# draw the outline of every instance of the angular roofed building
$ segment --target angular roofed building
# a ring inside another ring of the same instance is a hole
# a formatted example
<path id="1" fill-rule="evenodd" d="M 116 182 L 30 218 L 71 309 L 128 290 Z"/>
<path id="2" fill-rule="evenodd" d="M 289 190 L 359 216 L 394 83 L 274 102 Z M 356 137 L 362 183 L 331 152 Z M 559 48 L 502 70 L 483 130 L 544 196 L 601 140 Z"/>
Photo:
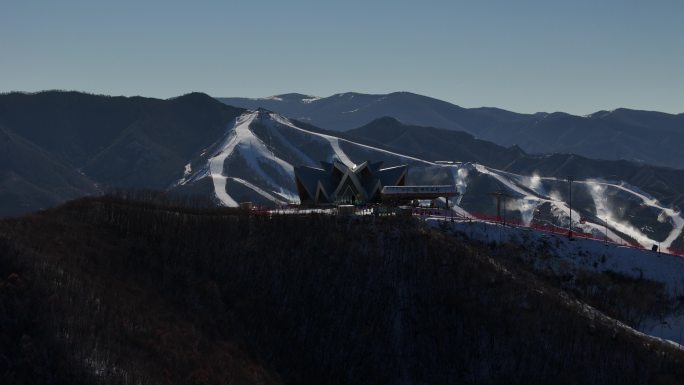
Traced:
<path id="1" fill-rule="evenodd" d="M 387 186 L 402 186 L 406 184 L 407 165 L 385 168 L 381 168 L 383 162 L 371 163 L 367 161 L 351 168 L 336 159 L 332 163 L 326 162 L 321 162 L 322 169 L 305 166 L 294 167 L 296 185 L 301 203 L 317 205 L 324 204 L 380 202 L 382 187 Z"/>

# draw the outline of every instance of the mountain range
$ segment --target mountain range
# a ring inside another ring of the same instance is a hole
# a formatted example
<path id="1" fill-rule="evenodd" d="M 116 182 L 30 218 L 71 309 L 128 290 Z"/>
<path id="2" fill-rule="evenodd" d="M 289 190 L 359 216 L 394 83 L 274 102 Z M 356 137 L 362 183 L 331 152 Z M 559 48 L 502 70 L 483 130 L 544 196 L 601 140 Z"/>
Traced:
<path id="1" fill-rule="evenodd" d="M 601 160 L 570 153 L 531 153 L 518 145 L 503 146 L 461 129 L 447 129 L 438 124 L 419 124 L 388 113 L 342 131 L 256 106 L 232 107 L 200 92 L 165 100 L 51 91 L 33 94 L 13 93 L 0 95 L 0 217 L 0 229 L 0 383 L 73 384 L 167 383 L 172 384 L 243 383 L 247 384 L 472 383 L 546 384 L 603 383 L 674 384 L 684 375 L 681 342 L 684 262 L 679 256 L 649 251 L 653 247 L 684 256 L 684 170 L 628 160 Z M 366 161 L 408 166 L 407 183 L 417 185 L 452 184 L 459 192 L 448 209 L 426 208 L 431 217 L 319 215 L 327 209 L 305 207 L 298 215 L 286 215 L 289 203 L 298 203 L 294 166 L 319 166 L 321 162 L 339 161 L 352 168 Z M 234 208 L 244 200 L 279 210 L 253 212 Z M 478 115 L 513 116 L 507 111 L 480 109 Z M 535 227 L 540 231 L 485 220 L 495 218 Z M 315 104 L 320 100 L 297 95 L 302 104 Z M 586 234 L 602 241 L 577 239 Z M 565 237 L 570 227 L 579 237 Z M 495 195 L 503 201 L 499 212 Z M 466 219 L 447 222 L 449 216 Z"/>
<path id="2" fill-rule="evenodd" d="M 487 107 L 475 108 L 464 108 L 441 100 L 407 92 L 399 92 L 377 95 L 348 92 L 322 98 L 293 93 L 257 99 L 243 98 L 218 98 L 229 105 L 251 109 L 264 108 L 294 119 L 332 130 L 343 131 L 356 128 L 382 117 L 391 116 L 408 125 L 428 126 L 468 132 L 476 137 L 509 147 L 515 145 L 529 153 L 573 153 L 596 159 L 627 160 L 656 165 L 684 168 L 684 149 L 678 144 L 684 142 L 684 114 L 674 115 L 660 112 L 633 110 L 621 108 L 610 111 L 599 111 L 586 116 L 577 116 L 561 112 L 525 114 Z"/>
<path id="3" fill-rule="evenodd" d="M 11 93 L 0 96 L 0 215 L 15 215 L 42 208 L 46 208 L 76 197 L 95 194 L 117 188 L 165 190 L 194 152 L 213 143 L 224 132 L 226 123 L 238 116 L 244 110 L 226 106 L 202 94 L 190 94 L 170 100 L 162 100 L 138 97 L 129 98 L 102 96 L 73 92 L 50 91 L 33 94 Z"/>
<path id="4" fill-rule="evenodd" d="M 0 172 L 0 215 L 11 216 L 49 207 L 80 196 L 101 194 L 113 190 L 162 190 L 172 195 L 200 197 L 216 205 L 235 206 L 243 200 L 274 207 L 299 202 L 292 169 L 297 165 L 318 166 L 320 161 L 340 160 L 350 166 L 367 161 L 383 161 L 385 166 L 408 164 L 408 184 L 449 184 L 457 186 L 461 194 L 458 211 L 491 216 L 497 214 L 491 192 L 504 191 L 511 196 L 505 214 L 510 220 L 567 227 L 570 220 L 568 177 L 573 177 L 573 225 L 578 230 L 596 235 L 604 233 L 604 221 L 609 220 L 609 237 L 615 240 L 637 243 L 645 247 L 661 242 L 664 249 L 684 249 L 681 231 L 684 224 L 678 208 L 684 199 L 684 170 L 647 165 L 623 160 L 598 160 L 572 154 L 529 155 L 518 146 L 504 147 L 475 137 L 466 132 L 406 124 L 394 118 L 383 117 L 357 128 L 342 132 L 317 127 L 265 109 L 248 110 L 226 105 L 204 94 L 194 93 L 166 100 L 137 97 L 127 98 L 52 91 L 35 94 L 0 94 L 0 144 L 3 148 Z"/>

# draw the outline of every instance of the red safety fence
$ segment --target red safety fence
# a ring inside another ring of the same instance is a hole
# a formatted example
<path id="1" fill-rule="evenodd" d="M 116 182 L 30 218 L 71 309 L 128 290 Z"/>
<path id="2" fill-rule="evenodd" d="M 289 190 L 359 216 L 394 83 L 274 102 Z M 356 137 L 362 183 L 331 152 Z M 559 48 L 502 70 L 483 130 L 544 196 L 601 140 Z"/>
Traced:
<path id="1" fill-rule="evenodd" d="M 569 232 L 568 228 L 561 227 L 546 223 L 533 223 L 527 224 L 519 221 L 506 219 L 505 221 L 500 217 L 477 213 L 470 212 L 470 218 L 482 221 L 501 224 L 505 223 L 507 226 L 527 228 L 537 231 L 547 233 L 558 235 L 568 236 Z M 574 238 L 590 239 L 597 241 L 609 243 L 615 245 L 619 245 L 636 249 L 646 249 L 640 244 L 634 241 L 628 240 L 624 240 L 620 242 L 616 242 L 610 239 L 606 239 L 605 235 L 598 235 L 576 231 L 572 231 L 570 235 Z M 439 209 L 416 209 L 413 214 L 420 215 L 429 215 L 434 216 L 452 218 L 469 219 L 458 215 L 450 215 Z M 684 251 L 670 248 L 664 253 L 676 255 L 684 256 Z"/>
<path id="2" fill-rule="evenodd" d="M 639 249 L 644 249 L 644 247 L 638 243 L 633 241 L 627 240 L 620 242 L 615 242 L 609 239 L 606 239 L 605 235 L 597 235 L 589 233 L 574 231 L 570 233 L 568 228 L 561 227 L 547 223 L 532 223 L 526 224 L 518 221 L 510 220 L 506 220 L 505 223 L 512 226 L 529 228 L 537 231 L 559 235 L 569 235 L 575 238 L 589 239 Z M 501 223 L 504 221 L 500 218 L 476 213 L 470 213 L 474 218 L 491 222 Z"/>
<path id="3" fill-rule="evenodd" d="M 437 217 L 455 220 L 466 220 L 473 219 L 481 221 L 500 224 L 504 223 L 503 218 L 486 214 L 469 212 L 467 217 L 451 210 L 446 210 L 443 208 L 425 208 L 417 207 L 410 210 L 414 216 L 425 217 Z M 547 223 L 531 223 L 527 224 L 516 220 L 505 219 L 505 225 L 513 227 L 528 228 L 537 231 L 551 234 L 568 236 L 568 228 L 562 227 Z M 615 242 L 610 239 L 606 239 L 605 235 L 597 235 L 576 231 L 572 231 L 571 236 L 575 238 L 590 239 L 615 245 L 619 245 L 637 249 L 646 249 L 641 245 L 634 241 L 626 240 L 619 242 Z M 250 210 L 258 215 L 271 215 L 274 213 L 272 209 L 265 207 L 255 206 Z M 669 248 L 664 253 L 673 255 L 684 256 L 684 250 Z M 286 212 L 299 211 L 297 207 L 289 207 Z M 364 209 L 369 210 L 369 208 Z"/>

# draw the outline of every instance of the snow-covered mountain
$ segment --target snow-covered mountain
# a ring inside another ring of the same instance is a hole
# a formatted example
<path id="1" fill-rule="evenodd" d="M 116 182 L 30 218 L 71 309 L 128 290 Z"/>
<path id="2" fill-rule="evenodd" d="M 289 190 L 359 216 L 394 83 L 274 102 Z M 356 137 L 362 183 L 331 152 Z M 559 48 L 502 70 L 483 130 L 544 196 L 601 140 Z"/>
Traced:
<path id="1" fill-rule="evenodd" d="M 212 194 L 219 203 L 228 206 L 237 206 L 240 201 L 251 201 L 268 205 L 281 205 L 298 202 L 293 171 L 295 165 L 316 166 L 319 161 L 330 161 L 335 158 L 350 166 L 368 160 L 385 162 L 385 166 L 409 164 L 408 184 L 454 184 L 462 194 L 458 199 L 455 210 L 461 213 L 490 216 L 497 216 L 495 199 L 490 193 L 501 191 L 507 193 L 502 214 L 509 221 L 568 228 L 570 220 L 570 183 L 562 178 L 534 175 L 521 175 L 500 170 L 476 163 L 439 163 L 357 142 L 329 133 L 318 132 L 275 113 L 263 110 L 245 112 L 228 125 L 222 138 L 185 166 L 184 175 L 172 189 L 179 191 L 190 191 Z M 657 243 L 663 250 L 684 248 L 682 236 L 684 220 L 678 208 L 669 207 L 636 187 L 620 181 L 593 178 L 582 180 L 574 180 L 572 184 L 572 226 L 574 230 L 597 236 L 606 236 L 613 241 L 635 243 L 648 248 Z"/>
<path id="2" fill-rule="evenodd" d="M 564 177 L 573 174 L 573 228 L 600 236 L 608 219 L 609 237 L 637 243 L 649 248 L 656 242 L 664 248 L 684 249 L 681 233 L 682 222 L 678 207 L 684 200 L 684 171 L 624 162 L 594 160 L 572 155 L 557 154 L 531 156 L 516 148 L 504 148 L 460 132 L 401 124 L 393 119 L 382 119 L 349 133 L 329 131 L 264 110 L 247 110 L 227 106 L 204 94 L 195 93 L 167 100 L 97 96 L 71 92 L 47 92 L 35 94 L 0 94 L 0 143 L 6 161 L 0 163 L 0 215 L 15 215 L 53 206 L 78 196 L 98 194 L 114 189 L 137 190 L 165 190 L 179 194 L 193 194 L 213 199 L 216 204 L 233 206 L 242 201 L 274 206 L 298 201 L 292 169 L 300 165 L 314 166 L 336 158 L 347 164 L 383 161 L 385 168 L 405 163 L 409 166 L 408 183 L 413 184 L 456 184 L 463 194 L 459 199 L 460 209 L 472 214 L 496 216 L 496 205 L 491 193 L 502 190 L 510 195 L 501 214 L 509 221 L 566 227 L 569 221 L 569 186 Z M 453 165 L 436 162 L 444 159 L 453 160 Z M 316 99 L 295 97 L 317 103 Z"/>
<path id="3" fill-rule="evenodd" d="M 209 186 L 220 202 L 227 206 L 237 206 L 238 201 L 249 200 L 265 204 L 276 204 L 299 203 L 294 180 L 294 166 L 303 165 L 318 167 L 320 161 L 330 161 L 335 158 L 350 166 L 368 159 L 385 161 L 385 166 L 408 163 L 414 165 L 434 165 L 434 163 L 348 140 L 332 135 L 302 127 L 278 114 L 263 110 L 247 112 L 237 118 L 227 127 L 223 138 L 190 162 L 185 168 L 186 172 L 182 179 L 177 182 L 177 189 L 194 191 L 193 185 Z"/>

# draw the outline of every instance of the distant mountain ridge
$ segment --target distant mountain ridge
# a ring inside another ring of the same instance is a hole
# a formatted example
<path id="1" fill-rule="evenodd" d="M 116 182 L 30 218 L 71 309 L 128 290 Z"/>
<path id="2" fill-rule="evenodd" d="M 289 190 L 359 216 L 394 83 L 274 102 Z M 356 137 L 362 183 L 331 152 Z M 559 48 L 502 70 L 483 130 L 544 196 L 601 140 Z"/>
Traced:
<path id="1" fill-rule="evenodd" d="M 660 112 L 633 110 L 621 108 L 611 111 L 601 111 L 585 116 L 577 116 L 560 112 L 548 113 L 522 114 L 491 107 L 465 108 L 440 100 L 407 92 L 374 95 L 349 92 L 321 98 L 294 93 L 258 99 L 240 98 L 217 98 L 226 104 L 249 109 L 261 107 L 295 119 L 333 130 L 344 131 L 365 125 L 378 118 L 390 116 L 408 125 L 425 126 L 465 131 L 479 138 L 505 146 L 517 145 L 528 153 L 573 153 L 597 159 L 626 160 L 678 168 L 684 168 L 684 148 L 678 144 L 684 142 L 684 114 L 669 114 Z"/>
<path id="2" fill-rule="evenodd" d="M 125 188 L 165 190 L 182 174 L 183 166 L 194 153 L 212 144 L 223 132 L 227 124 L 245 110 L 227 106 L 204 94 L 195 93 L 167 100 L 138 97 L 112 97 L 74 92 L 49 91 L 32 94 L 14 93 L 0 95 L 0 169 L 0 216 L 15 215 L 38 209 L 51 207 L 67 200 L 86 195 L 98 194 L 109 189 Z"/>

